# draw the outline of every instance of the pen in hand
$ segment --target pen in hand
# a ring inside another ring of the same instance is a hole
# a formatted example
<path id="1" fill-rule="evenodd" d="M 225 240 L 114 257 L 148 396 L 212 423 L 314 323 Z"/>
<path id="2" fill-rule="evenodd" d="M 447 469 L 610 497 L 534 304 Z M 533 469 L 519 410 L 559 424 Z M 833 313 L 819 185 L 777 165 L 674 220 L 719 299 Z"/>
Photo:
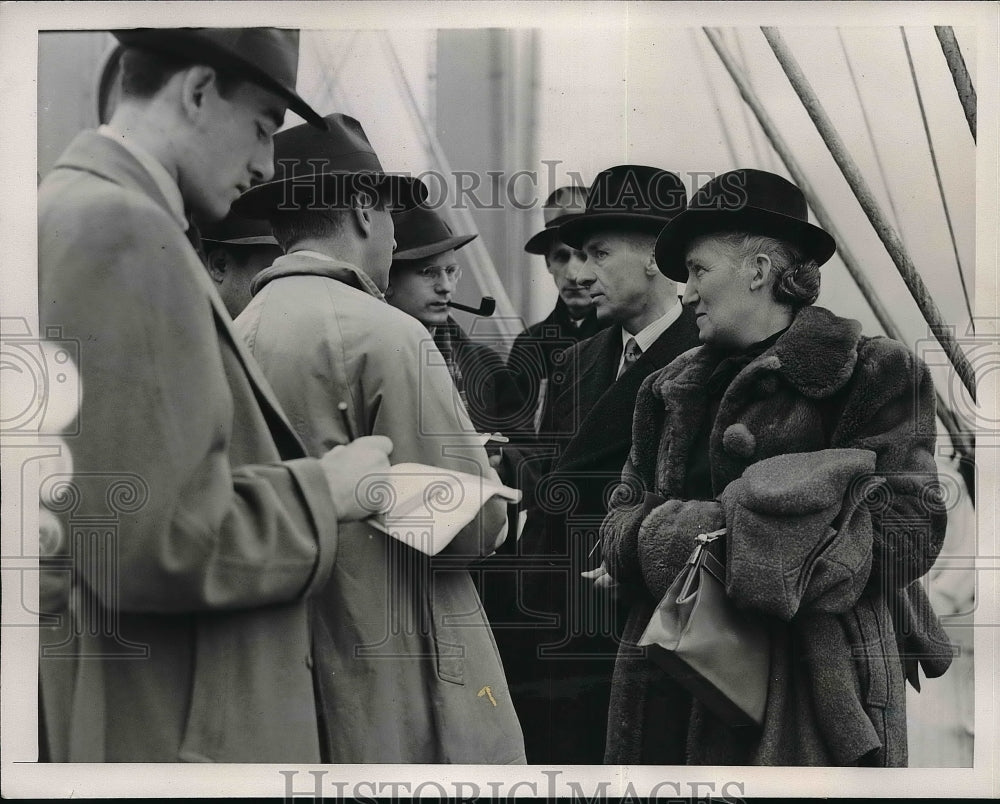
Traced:
<path id="1" fill-rule="evenodd" d="M 593 558 L 595 554 L 601 546 L 601 541 L 599 537 L 591 549 L 588 554 L 588 562 Z"/>
<path id="2" fill-rule="evenodd" d="M 345 430 L 347 438 L 349 442 L 354 441 L 356 437 L 353 431 L 348 413 L 348 405 L 343 400 L 337 404 Z"/>

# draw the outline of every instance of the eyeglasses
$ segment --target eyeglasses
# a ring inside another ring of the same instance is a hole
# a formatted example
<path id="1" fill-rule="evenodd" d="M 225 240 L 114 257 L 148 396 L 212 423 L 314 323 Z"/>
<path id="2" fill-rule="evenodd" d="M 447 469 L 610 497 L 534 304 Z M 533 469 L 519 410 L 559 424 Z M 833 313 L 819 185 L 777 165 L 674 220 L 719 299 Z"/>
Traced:
<path id="1" fill-rule="evenodd" d="M 445 277 L 452 282 L 456 282 L 461 278 L 462 270 L 458 265 L 450 265 L 446 266 L 427 266 L 420 268 L 415 271 L 416 276 L 425 281 L 430 282 L 439 282 Z"/>

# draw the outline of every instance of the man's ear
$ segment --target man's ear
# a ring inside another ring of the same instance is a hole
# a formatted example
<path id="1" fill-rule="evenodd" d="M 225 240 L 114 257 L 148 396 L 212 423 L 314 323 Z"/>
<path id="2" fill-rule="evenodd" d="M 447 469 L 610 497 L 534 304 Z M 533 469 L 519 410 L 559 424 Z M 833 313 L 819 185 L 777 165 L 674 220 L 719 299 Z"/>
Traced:
<path id="1" fill-rule="evenodd" d="M 371 209 L 363 204 L 352 202 L 351 211 L 354 222 L 360 234 L 364 237 L 370 237 L 373 223 L 372 220 Z"/>
<path id="2" fill-rule="evenodd" d="M 652 277 L 660 274 L 661 273 L 656 263 L 654 250 L 652 248 L 648 254 L 647 262 L 644 267 L 644 271 L 646 275 Z"/>
<path id="3" fill-rule="evenodd" d="M 773 269 L 773 265 L 769 256 L 765 254 L 756 254 L 751 265 L 752 269 L 750 276 L 750 290 L 755 291 L 768 286 Z"/>
<path id="4" fill-rule="evenodd" d="M 366 238 L 371 235 L 373 227 L 373 211 L 375 207 L 375 199 L 368 193 L 364 191 L 358 191 L 353 194 L 351 198 L 351 208 L 355 224 L 358 228 L 359 234 Z"/>
<path id="5" fill-rule="evenodd" d="M 217 284 L 221 284 L 225 279 L 229 272 L 229 254 L 223 249 L 213 249 L 206 255 L 207 269 L 211 277 Z"/>
<path id="6" fill-rule="evenodd" d="M 181 103 L 185 113 L 189 118 L 196 119 L 205 109 L 207 97 L 212 93 L 218 94 L 217 75 L 216 71 L 211 67 L 203 65 L 195 65 L 181 72 Z"/>

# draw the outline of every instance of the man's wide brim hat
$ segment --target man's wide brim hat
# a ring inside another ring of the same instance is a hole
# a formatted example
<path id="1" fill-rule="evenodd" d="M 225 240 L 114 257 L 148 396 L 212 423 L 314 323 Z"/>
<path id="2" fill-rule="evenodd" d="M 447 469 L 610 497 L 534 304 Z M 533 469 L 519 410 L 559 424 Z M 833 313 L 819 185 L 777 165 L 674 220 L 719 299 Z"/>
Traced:
<path id="1" fill-rule="evenodd" d="M 109 122 L 120 98 L 121 80 L 121 57 L 125 49 L 122 44 L 116 43 L 102 58 L 98 75 L 96 92 L 98 121 L 101 125 Z"/>
<path id="2" fill-rule="evenodd" d="M 266 221 L 243 218 L 231 213 L 220 221 L 198 226 L 202 242 L 207 246 L 218 244 L 234 246 L 280 246 L 273 236 L 269 225 Z"/>
<path id="3" fill-rule="evenodd" d="M 354 193 L 365 192 L 384 200 L 391 208 L 408 209 L 426 200 L 428 188 L 418 179 L 385 172 L 360 123 L 352 117 L 337 113 L 324 117 L 325 130 L 303 124 L 281 131 L 274 138 L 274 179 L 250 188 L 235 201 L 232 208 L 238 215 L 254 218 L 266 218 L 278 212 L 347 208 Z"/>
<path id="4" fill-rule="evenodd" d="M 524 250 L 529 253 L 543 255 L 547 254 L 554 241 L 558 239 L 558 227 L 578 217 L 586 211 L 587 188 L 576 186 L 564 186 L 556 189 L 546 200 L 543 207 L 543 219 L 545 228 L 531 237 L 525 245 Z"/>
<path id="5" fill-rule="evenodd" d="M 110 31 L 123 45 L 161 53 L 169 57 L 181 58 L 225 70 L 273 92 L 286 100 L 291 110 L 313 125 L 322 127 L 323 119 L 295 91 L 299 49 L 299 31 L 292 29 L 264 28 L 176 28 L 160 29 L 143 28 Z"/>
<path id="6" fill-rule="evenodd" d="M 808 222 L 808 210 L 805 196 L 798 187 L 782 177 L 769 172 L 752 169 L 740 169 L 721 174 L 698 189 L 685 212 L 676 217 L 660 234 L 655 245 L 655 260 L 661 272 L 674 281 L 686 282 L 688 274 L 685 263 L 688 246 L 697 237 L 718 232 L 743 232 L 753 235 L 764 235 L 788 242 L 799 248 L 805 256 L 821 265 L 828 261 L 836 251 L 836 244 L 831 234 Z"/>
<path id="7" fill-rule="evenodd" d="M 656 234 L 686 208 L 687 195 L 683 181 L 674 173 L 654 167 L 639 165 L 620 165 L 605 170 L 598 174 L 589 190 L 586 211 L 573 220 L 558 226 L 558 237 L 573 248 L 581 249 L 588 235 L 598 230 L 642 231 Z"/>
<path id="8" fill-rule="evenodd" d="M 400 261 L 418 260 L 452 250 L 459 249 L 476 238 L 477 234 L 455 235 L 446 221 L 433 210 L 422 205 L 393 214 L 397 247 L 393 255 L 393 263 Z"/>

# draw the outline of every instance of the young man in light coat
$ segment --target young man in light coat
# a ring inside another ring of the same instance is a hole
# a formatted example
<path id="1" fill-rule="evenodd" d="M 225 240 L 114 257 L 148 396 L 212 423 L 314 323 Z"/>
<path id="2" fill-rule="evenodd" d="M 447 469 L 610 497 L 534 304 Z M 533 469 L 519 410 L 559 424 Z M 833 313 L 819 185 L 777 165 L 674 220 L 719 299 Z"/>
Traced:
<path id="1" fill-rule="evenodd" d="M 82 394 L 79 430 L 66 436 L 76 469 L 62 498 L 69 539 L 50 559 L 65 568 L 66 597 L 57 628 L 43 628 L 40 664 L 47 738 L 42 755 L 56 761 L 125 761 L 316 762 L 322 759 L 307 618 L 308 597 L 323 587 L 338 549 L 340 522 L 368 516 L 372 508 L 355 497 L 358 480 L 387 466 L 388 441 L 374 440 L 308 457 L 273 394 L 240 341 L 193 245 L 187 215 L 220 220 L 243 188 L 273 175 L 271 139 L 289 107 L 317 124 L 320 118 L 293 92 L 298 52 L 298 32 L 263 29 L 123 30 L 123 93 L 108 126 L 78 135 L 38 190 L 42 326 L 78 343 Z"/>
<path id="2" fill-rule="evenodd" d="M 278 394 L 311 455 L 359 435 L 380 434 L 393 438 L 393 463 L 415 462 L 496 480 L 477 434 L 453 388 L 449 371 L 426 329 L 417 320 L 384 302 L 394 246 L 391 200 L 410 207 L 427 194 L 420 182 L 385 174 L 358 121 L 337 113 L 326 118 L 327 132 L 299 125 L 275 137 L 278 178 L 247 191 L 233 207 L 238 214 L 267 218 L 286 254 L 254 279 L 253 299 L 235 323 Z M 499 498 L 482 499 L 479 513 L 440 554 L 431 558 L 362 522 L 351 530 L 350 548 L 339 553 L 331 578 L 316 605 L 313 625 L 319 683 L 330 727 L 326 735 L 330 761 L 345 763 L 523 763 L 523 740 L 489 628 L 467 566 L 494 551 L 506 532 L 505 504 Z M 482 490 L 472 486 L 465 493 L 481 496 Z"/>

